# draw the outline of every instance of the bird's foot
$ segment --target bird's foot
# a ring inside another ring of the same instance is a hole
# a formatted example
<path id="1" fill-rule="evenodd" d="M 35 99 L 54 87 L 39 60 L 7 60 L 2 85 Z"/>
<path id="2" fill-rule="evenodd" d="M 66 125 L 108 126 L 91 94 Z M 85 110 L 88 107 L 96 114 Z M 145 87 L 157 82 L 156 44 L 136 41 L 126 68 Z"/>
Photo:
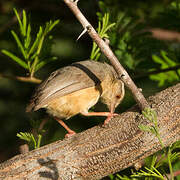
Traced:
<path id="1" fill-rule="evenodd" d="M 71 130 L 72 131 L 68 131 L 68 132 L 65 136 L 65 138 L 68 138 L 76 134 L 76 132 Z"/>
<path id="2" fill-rule="evenodd" d="M 108 123 L 113 117 L 119 115 L 117 113 L 107 112 L 86 112 L 88 113 L 84 112 L 80 113 L 86 116 L 107 116 L 106 120 L 104 121 L 104 125 L 108 124 Z"/>
<path id="3" fill-rule="evenodd" d="M 74 132 L 76 131 L 71 130 L 62 120 L 56 117 L 54 117 L 57 122 L 58 120 L 58 124 L 59 122 L 67 131 L 68 132 L 65 136 L 65 138 L 67 138 L 77 133 Z"/>
<path id="4" fill-rule="evenodd" d="M 104 125 L 105 125 L 109 123 L 109 122 L 113 117 L 119 115 L 116 113 L 109 113 L 109 114 L 104 122 L 103 126 Z"/>

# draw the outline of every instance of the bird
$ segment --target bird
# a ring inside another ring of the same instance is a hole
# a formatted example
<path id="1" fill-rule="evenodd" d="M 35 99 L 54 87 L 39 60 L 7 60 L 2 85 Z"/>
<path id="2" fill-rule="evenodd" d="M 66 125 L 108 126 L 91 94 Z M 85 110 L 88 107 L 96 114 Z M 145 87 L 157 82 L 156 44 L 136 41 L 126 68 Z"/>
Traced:
<path id="1" fill-rule="evenodd" d="M 45 80 L 36 88 L 35 92 L 32 97 L 29 104 L 26 109 L 27 112 L 36 111 L 42 108 L 45 108 L 49 114 L 63 126 L 67 131 L 65 137 L 69 137 L 77 133 L 68 127 L 63 120 L 66 120 L 78 114 L 81 114 L 85 116 L 107 116 L 106 120 L 104 122 L 104 126 L 108 123 L 112 117 L 118 115 L 115 113 L 115 108 L 120 104 L 124 96 L 125 92 L 124 84 L 112 66 L 108 64 L 92 60 L 85 60 L 83 61 L 76 62 L 69 65 L 61 68 L 51 73 L 49 77 Z M 107 105 L 109 112 L 88 112 L 89 109 L 96 104 L 100 99 L 102 103 Z"/>

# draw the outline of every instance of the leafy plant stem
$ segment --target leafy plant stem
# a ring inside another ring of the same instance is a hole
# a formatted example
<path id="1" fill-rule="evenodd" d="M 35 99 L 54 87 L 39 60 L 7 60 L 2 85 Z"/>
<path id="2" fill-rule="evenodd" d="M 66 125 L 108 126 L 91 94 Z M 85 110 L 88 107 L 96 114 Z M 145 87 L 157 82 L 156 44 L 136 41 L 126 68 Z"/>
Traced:
<path id="1" fill-rule="evenodd" d="M 157 134 L 156 135 L 163 149 L 165 147 L 160 136 L 159 132 L 157 130 Z"/>
<path id="2" fill-rule="evenodd" d="M 39 55 L 41 51 L 44 39 L 44 35 L 43 35 L 38 46 L 37 53 L 36 57 L 33 63 L 30 76 L 32 78 L 34 74 L 35 70 L 35 68 L 39 60 Z"/>
<path id="3" fill-rule="evenodd" d="M 29 72 L 31 72 L 31 65 L 29 60 L 28 60 L 27 64 Z"/>
<path id="4" fill-rule="evenodd" d="M 169 146 L 167 155 L 169 167 L 171 178 L 171 180 L 174 180 L 174 176 L 173 172 L 172 165 L 170 157 L 171 155 L 171 150 Z"/>
<path id="5" fill-rule="evenodd" d="M 37 147 L 37 144 L 35 139 L 33 135 L 32 136 L 33 143 L 34 145 L 34 149 L 38 148 Z"/>
<path id="6" fill-rule="evenodd" d="M 38 136 L 37 148 L 39 148 L 41 144 L 42 135 L 40 133 Z"/>

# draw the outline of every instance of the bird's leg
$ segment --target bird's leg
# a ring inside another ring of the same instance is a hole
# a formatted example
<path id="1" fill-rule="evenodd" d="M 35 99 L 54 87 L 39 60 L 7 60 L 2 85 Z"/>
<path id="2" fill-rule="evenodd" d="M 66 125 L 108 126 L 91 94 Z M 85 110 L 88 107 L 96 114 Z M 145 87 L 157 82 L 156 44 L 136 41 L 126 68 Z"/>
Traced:
<path id="1" fill-rule="evenodd" d="M 111 105 L 109 109 L 110 109 L 110 113 L 109 114 L 104 122 L 104 126 L 105 125 L 109 123 L 109 121 L 114 117 L 112 116 L 119 115 L 114 113 L 115 109 L 114 103 L 111 103 Z"/>
<path id="2" fill-rule="evenodd" d="M 56 117 L 54 117 L 56 121 L 62 125 L 67 131 L 68 132 L 65 136 L 65 137 L 69 137 L 77 133 L 74 132 L 76 131 L 71 130 L 63 121 Z"/>
<path id="3" fill-rule="evenodd" d="M 118 115 L 118 114 L 111 112 L 81 112 L 82 115 L 89 116 L 107 116 L 106 120 L 104 121 L 104 125 L 108 123 L 111 119 L 113 117 Z"/>
<path id="4" fill-rule="evenodd" d="M 119 115 L 115 113 L 111 113 L 110 111 L 109 117 L 108 115 L 105 121 L 104 120 L 104 125 L 108 124 L 109 122 L 113 117 Z"/>

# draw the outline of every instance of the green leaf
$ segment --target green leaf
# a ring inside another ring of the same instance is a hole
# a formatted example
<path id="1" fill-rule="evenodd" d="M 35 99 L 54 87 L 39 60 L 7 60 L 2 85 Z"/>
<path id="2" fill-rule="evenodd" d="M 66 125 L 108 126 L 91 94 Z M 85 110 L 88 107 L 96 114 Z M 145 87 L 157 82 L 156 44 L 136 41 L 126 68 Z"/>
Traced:
<path id="1" fill-rule="evenodd" d="M 33 44 L 31 48 L 28 53 L 28 57 L 29 56 L 33 53 L 34 53 L 34 52 L 36 49 L 42 36 L 43 32 L 43 30 L 41 26 L 40 26 L 39 30 L 37 34 L 36 39 Z"/>
<path id="2" fill-rule="evenodd" d="M 158 86 L 160 86 L 160 87 L 166 84 L 164 83 L 166 82 L 171 83 L 175 81 L 178 81 L 179 79 L 180 73 L 180 69 L 178 72 L 178 70 L 176 71 L 172 71 L 164 72 L 154 75 L 150 75 L 150 79 L 157 81 L 158 81 Z M 156 55 L 153 55 L 152 58 L 155 63 L 160 64 L 160 69 L 164 69 L 176 66 L 179 65 L 174 61 L 172 60 L 168 57 L 166 52 L 165 51 L 161 51 L 161 54 L 162 58 Z M 149 70 L 152 71 L 156 69 L 154 69 Z"/>
<path id="3" fill-rule="evenodd" d="M 42 137 L 42 135 L 40 134 L 38 134 L 38 138 L 37 147 L 35 148 L 40 148 Z"/>
<path id="4" fill-rule="evenodd" d="M 97 32 L 100 32 L 101 30 L 101 21 L 99 21 L 98 24 Z"/>
<path id="5" fill-rule="evenodd" d="M 24 46 L 26 50 L 29 48 L 31 41 L 31 26 L 29 23 L 27 30 L 27 32 L 25 41 Z M 27 59 L 29 58 L 28 56 Z"/>
<path id="6" fill-rule="evenodd" d="M 17 133 L 17 137 L 18 137 L 23 140 L 27 141 L 30 145 L 33 145 L 33 149 L 39 148 L 37 147 L 40 146 L 41 138 L 42 138 L 40 134 L 40 136 L 38 136 L 38 143 L 37 143 L 35 138 L 33 134 L 32 133 L 24 132 L 19 132 L 21 133 Z"/>
<path id="7" fill-rule="evenodd" d="M 12 30 L 11 31 L 11 32 L 17 44 L 20 49 L 20 50 L 26 60 L 26 54 L 23 46 L 21 42 L 16 33 Z"/>
<path id="8" fill-rule="evenodd" d="M 156 55 L 152 55 L 152 58 L 155 63 L 161 64 L 161 68 L 163 69 L 168 68 L 168 66 L 160 57 Z"/>
<path id="9" fill-rule="evenodd" d="M 24 59 L 22 61 L 22 58 L 18 57 L 12 53 L 5 50 L 2 50 L 3 53 L 11 58 L 15 61 L 21 66 L 28 70 L 31 77 L 34 75 L 35 71 L 39 69 L 49 62 L 50 61 L 44 60 L 40 61 L 40 57 L 43 56 L 43 57 L 47 57 L 46 53 L 49 54 L 51 49 L 50 42 L 48 47 L 48 41 L 46 41 L 47 46 L 47 50 L 43 49 L 45 51 L 41 52 L 44 45 L 44 40 L 46 37 L 47 33 L 51 31 L 59 22 L 59 20 L 51 21 L 47 22 L 44 29 L 41 25 L 39 28 L 39 30 L 34 41 L 32 43 L 31 32 L 31 25 L 28 21 L 27 17 L 26 12 L 24 9 L 22 12 L 22 19 L 15 8 L 14 10 L 15 14 L 17 18 L 19 25 L 20 32 L 20 36 L 18 36 L 12 29 L 11 33 Z"/>
<path id="10" fill-rule="evenodd" d="M 105 13 L 103 17 L 102 16 L 102 20 L 98 14 L 99 19 L 97 31 L 100 37 L 103 38 L 109 38 L 108 33 L 107 35 L 107 31 L 115 25 L 115 23 L 113 23 L 109 24 L 109 13 Z M 97 46 L 95 42 L 93 42 L 93 44 L 91 52 L 90 59 L 98 60 L 101 54 L 100 51 L 99 47 Z"/>
<path id="11" fill-rule="evenodd" d="M 60 21 L 61 20 L 56 20 L 53 22 L 49 21 L 51 22 L 50 25 L 48 33 L 49 32 L 60 22 Z"/>
<path id="12" fill-rule="evenodd" d="M 21 66 L 26 69 L 28 69 L 28 67 L 26 63 L 21 59 L 17 57 L 17 56 L 6 50 L 2 50 L 1 52 L 6 55 L 10 57 L 11 59 L 15 61 Z"/>
<path id="13" fill-rule="evenodd" d="M 51 20 L 48 22 L 46 22 L 46 24 L 44 32 L 44 36 L 48 34 L 46 33 L 49 33 L 59 22 L 59 20 L 57 20 L 53 22 Z"/>
<path id="14" fill-rule="evenodd" d="M 17 137 L 19 137 L 21 139 L 29 142 L 33 140 L 34 138 L 32 134 L 27 132 L 19 132 L 21 133 L 17 133 Z"/>
<path id="15" fill-rule="evenodd" d="M 37 55 L 34 60 L 31 67 L 31 76 L 33 76 L 36 70 L 36 66 L 39 62 L 39 57 L 43 44 L 44 38 L 45 38 L 43 34 L 42 37 L 38 43 L 37 49 L 36 53 Z"/>
<path id="16" fill-rule="evenodd" d="M 176 63 L 172 60 L 169 58 L 168 59 L 167 52 L 163 51 L 161 51 L 161 56 L 163 57 L 167 64 L 167 67 L 171 67 L 176 66 Z"/>
<path id="17" fill-rule="evenodd" d="M 140 125 L 139 128 L 142 130 L 150 132 L 155 135 L 158 139 L 162 147 L 164 148 L 164 145 L 161 139 L 159 132 L 157 119 L 157 115 L 156 111 L 152 110 L 154 109 L 149 108 L 145 108 L 142 112 L 143 116 L 151 122 L 154 124 L 149 126 Z"/>
<path id="18" fill-rule="evenodd" d="M 51 21 L 47 22 L 44 31 L 43 30 L 41 27 L 37 36 L 38 42 L 36 45 L 37 45 L 36 53 L 35 53 L 36 55 L 34 60 L 31 66 L 31 76 L 33 76 L 33 75 L 40 66 L 38 68 L 36 67 L 38 64 L 40 60 L 39 59 L 40 54 L 42 49 L 44 40 L 46 35 L 47 35 L 47 33 L 51 31 L 54 26 L 59 23 L 59 20 L 57 20 L 53 22 Z M 41 66 L 45 63 L 43 63 L 39 65 L 41 65 Z M 39 35 L 39 39 L 38 37 Z"/>
<path id="19" fill-rule="evenodd" d="M 101 54 L 100 52 L 96 55 L 95 60 L 96 62 L 99 58 Z"/>
<path id="20" fill-rule="evenodd" d="M 180 140 L 176 142 L 171 146 L 171 148 L 172 150 L 177 149 L 179 148 L 180 150 Z"/>
<path id="21" fill-rule="evenodd" d="M 35 52 L 30 58 L 29 60 L 32 61 L 36 58 L 37 54 L 37 52 Z"/>
<path id="22" fill-rule="evenodd" d="M 24 29 L 23 31 L 23 25 L 19 15 L 16 9 L 15 8 L 13 9 L 17 18 L 19 25 L 22 36 L 24 33 L 23 34 Z"/>
<path id="23" fill-rule="evenodd" d="M 104 31 L 106 32 L 114 26 L 115 26 L 116 23 L 114 23 L 110 24 L 110 25 L 106 27 Z"/>
<path id="24" fill-rule="evenodd" d="M 138 126 L 142 131 L 151 132 L 151 130 L 149 126 L 144 125 L 140 125 Z"/>
<path id="25" fill-rule="evenodd" d="M 140 172 L 138 172 L 135 174 L 131 175 L 131 177 L 140 177 L 138 178 L 151 177 L 157 178 L 163 180 L 164 180 L 164 177 L 163 176 L 156 168 L 152 167 L 152 170 L 146 167 L 145 168 L 146 171 L 140 170 Z"/>
<path id="26" fill-rule="evenodd" d="M 150 156 L 146 158 L 145 159 L 145 166 L 151 169 L 151 171 L 153 166 L 154 168 L 157 161 L 157 155 L 155 154 Z"/>
<path id="27" fill-rule="evenodd" d="M 118 180 L 134 180 L 134 179 L 127 177 L 129 176 L 124 175 L 122 176 L 118 174 L 115 175 L 118 177 Z M 113 178 L 113 180 L 114 180 L 114 179 Z"/>
<path id="28" fill-rule="evenodd" d="M 35 71 L 37 71 L 45 65 L 50 62 L 57 60 L 57 57 L 53 57 L 51 58 L 50 58 L 46 60 L 44 60 L 40 62 L 36 65 L 36 67 Z"/>
<path id="29" fill-rule="evenodd" d="M 23 32 L 22 32 L 24 37 L 25 35 L 26 37 L 26 30 L 27 22 L 26 13 L 24 9 L 23 11 Z"/>
<path id="30" fill-rule="evenodd" d="M 90 59 L 93 59 L 91 60 L 95 59 L 96 55 L 95 51 L 98 50 L 97 45 L 94 41 L 93 44 L 91 52 Z"/>

